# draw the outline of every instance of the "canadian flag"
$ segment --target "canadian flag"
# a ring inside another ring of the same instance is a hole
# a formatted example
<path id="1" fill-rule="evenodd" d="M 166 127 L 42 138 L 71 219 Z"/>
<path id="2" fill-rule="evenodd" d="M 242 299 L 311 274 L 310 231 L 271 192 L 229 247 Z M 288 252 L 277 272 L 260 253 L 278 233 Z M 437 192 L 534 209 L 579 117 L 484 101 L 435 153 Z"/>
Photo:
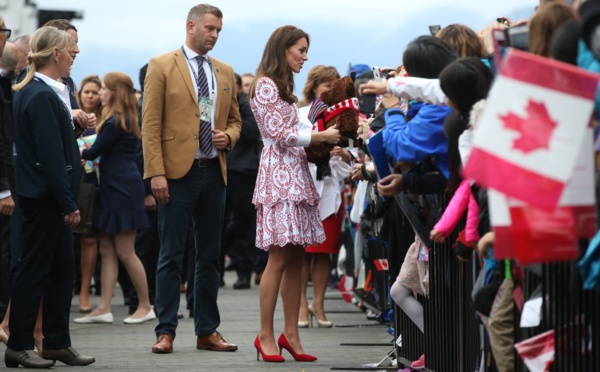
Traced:
<path id="1" fill-rule="evenodd" d="M 375 265 L 378 271 L 385 271 L 389 270 L 389 266 L 388 261 L 387 259 L 375 259 L 374 261 L 374 265 Z"/>
<path id="2" fill-rule="evenodd" d="M 486 107 L 474 133 L 473 150 L 464 170 L 465 175 L 484 187 L 494 189 L 508 196 L 538 207 L 550 210 L 556 207 L 572 174 L 593 108 L 593 99 L 596 93 L 600 76 L 563 63 L 517 50 L 511 50 L 490 92 Z"/>
<path id="3" fill-rule="evenodd" d="M 494 250 L 494 258 L 499 259 L 513 258 L 524 264 L 538 262 L 546 262 L 578 259 L 577 238 L 591 238 L 596 232 L 596 218 L 594 184 L 593 139 L 592 129 L 588 128 L 575 166 L 575 170 L 559 200 L 559 205 L 555 210 L 550 211 L 526 204 L 517 200 L 508 198 L 503 194 L 492 189 L 488 190 L 488 202 L 490 210 L 490 221 L 495 233 Z"/>
<path id="4" fill-rule="evenodd" d="M 554 329 L 515 344 L 515 349 L 530 372 L 547 372 L 554 361 L 555 351 Z"/>

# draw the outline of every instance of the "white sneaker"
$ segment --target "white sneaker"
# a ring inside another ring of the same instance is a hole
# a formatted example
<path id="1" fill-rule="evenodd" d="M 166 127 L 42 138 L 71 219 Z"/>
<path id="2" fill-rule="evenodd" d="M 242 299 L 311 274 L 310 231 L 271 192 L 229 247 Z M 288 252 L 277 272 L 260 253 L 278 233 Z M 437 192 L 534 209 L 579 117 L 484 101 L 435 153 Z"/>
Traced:
<path id="1" fill-rule="evenodd" d="M 112 324 L 114 319 L 112 313 L 106 313 L 101 315 L 93 316 L 88 316 L 77 318 L 73 320 L 75 323 L 82 324 Z"/>
<path id="2" fill-rule="evenodd" d="M 156 319 L 156 316 L 153 309 L 151 309 L 144 317 L 140 318 L 135 318 L 129 317 L 124 319 L 122 323 L 129 324 L 141 324 L 147 321 L 148 321 Z"/>

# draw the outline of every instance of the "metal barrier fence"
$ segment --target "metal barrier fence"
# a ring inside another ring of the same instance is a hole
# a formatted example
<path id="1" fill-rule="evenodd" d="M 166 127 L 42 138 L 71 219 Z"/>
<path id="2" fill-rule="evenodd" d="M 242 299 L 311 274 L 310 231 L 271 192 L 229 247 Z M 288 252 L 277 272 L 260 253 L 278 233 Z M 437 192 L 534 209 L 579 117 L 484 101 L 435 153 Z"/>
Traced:
<path id="1" fill-rule="evenodd" d="M 600 294 L 583 290 L 581 282 L 573 261 L 543 265 L 542 275 L 543 279 L 542 284 L 544 296 L 548 301 L 544 305 L 544 315 L 548 329 L 555 329 L 555 344 L 556 358 L 551 370 L 559 372 L 600 371 L 600 351 L 599 347 L 600 337 Z"/>
<path id="2" fill-rule="evenodd" d="M 423 335 L 407 316 L 396 305 L 395 310 L 395 328 L 402 339 L 401 347 L 397 347 L 397 358 L 405 364 L 412 360 L 418 359 L 421 354 L 425 353 L 426 365 L 428 369 L 436 371 L 460 372 L 477 370 L 479 364 L 480 346 L 479 328 L 472 305 L 471 295 L 475 274 L 475 262 L 458 262 L 451 248 L 456 238 L 455 232 L 442 244 L 425 243 L 429 246 L 429 283 L 430 293 L 428 299 L 420 299 L 424 306 L 424 318 L 425 334 Z M 389 273 L 395 278 L 408 248 L 414 240 L 413 226 L 401 210 L 396 208 L 395 220 L 398 231 L 398 241 L 390 244 L 390 252 L 395 250 L 398 255 L 390 258 L 397 269 Z M 436 201 L 429 205 L 437 204 L 440 210 L 444 209 L 449 199 L 448 195 L 430 196 Z M 458 228 L 459 231 L 465 224 L 461 223 Z"/>
<path id="3" fill-rule="evenodd" d="M 389 239 L 389 252 L 390 282 L 393 283 L 398 275 L 402 263 L 410 245 L 414 241 L 415 235 L 413 230 L 409 222 L 400 210 L 396 205 L 390 207 L 388 215 L 388 221 L 390 225 L 397 227 L 391 233 Z M 394 327 L 396 340 L 401 339 L 396 344 L 396 356 L 401 364 L 409 364 L 411 360 L 417 360 L 424 351 L 423 339 L 423 334 L 405 314 L 392 302 L 394 309 Z"/>
<path id="4" fill-rule="evenodd" d="M 442 372 L 496 371 L 489 348 L 484 346 L 482 363 L 482 347 L 485 343 L 481 336 L 483 332 L 473 309 L 471 294 L 478 265 L 476 260 L 466 263 L 457 260 L 451 248 L 456 236 L 452 236 L 443 244 L 435 244 L 429 253 L 430 295 L 428 299 L 420 299 L 424 305 L 425 334 L 421 333 L 414 323 L 394 304 L 394 327 L 397 337 L 401 337 L 401 346 L 396 346 L 396 354 L 400 364 L 407 364 L 425 352 L 427 370 Z M 540 326 L 533 328 L 519 328 L 519 314 L 515 310 L 515 343 L 551 329 L 555 330 L 555 361 L 550 370 L 557 372 L 600 372 L 600 294 L 583 290 L 576 268 L 576 261 L 541 265 L 541 276 L 526 270 L 522 283 L 525 299 L 529 298 L 537 286 L 541 285 L 544 302 L 542 309 L 543 317 Z M 389 243 L 390 281 L 394 282 L 409 247 L 414 240 L 413 227 L 400 208 L 394 206 L 388 215 L 390 224 L 395 227 L 395 233 L 390 235 Z M 514 371 L 528 371 L 515 351 Z M 441 206 L 445 207 L 448 199 L 447 195 L 437 195 Z M 581 249 L 583 255 L 588 242 L 582 242 Z"/>

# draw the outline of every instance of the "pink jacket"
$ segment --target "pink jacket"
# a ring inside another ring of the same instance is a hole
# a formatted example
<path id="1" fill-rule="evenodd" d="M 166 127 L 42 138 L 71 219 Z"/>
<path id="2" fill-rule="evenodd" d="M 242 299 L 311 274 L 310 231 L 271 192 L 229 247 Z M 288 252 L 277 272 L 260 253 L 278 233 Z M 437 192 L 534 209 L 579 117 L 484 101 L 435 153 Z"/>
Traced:
<path id="1" fill-rule="evenodd" d="M 468 206 L 465 237 L 468 242 L 477 242 L 479 238 L 477 230 L 478 224 L 479 207 L 471 192 L 469 180 L 463 180 L 459 186 L 439 221 L 433 228 L 446 237 L 452 232 Z"/>

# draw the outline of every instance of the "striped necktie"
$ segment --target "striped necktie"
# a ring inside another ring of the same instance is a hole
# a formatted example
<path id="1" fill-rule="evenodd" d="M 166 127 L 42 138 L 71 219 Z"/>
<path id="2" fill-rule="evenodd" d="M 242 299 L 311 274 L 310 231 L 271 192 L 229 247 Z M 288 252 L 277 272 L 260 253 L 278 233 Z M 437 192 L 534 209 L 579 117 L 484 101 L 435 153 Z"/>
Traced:
<path id="1" fill-rule="evenodd" d="M 211 123 L 207 121 L 200 120 L 199 136 L 200 136 L 199 142 L 199 146 L 202 153 L 208 157 L 211 153 L 213 147 L 212 142 L 212 130 Z M 198 65 L 197 83 L 198 87 L 198 98 L 203 97 L 209 97 L 209 90 L 207 78 L 206 74 L 203 68 L 203 64 L 205 57 L 198 55 L 200 56 L 194 57 L 197 61 Z"/>

